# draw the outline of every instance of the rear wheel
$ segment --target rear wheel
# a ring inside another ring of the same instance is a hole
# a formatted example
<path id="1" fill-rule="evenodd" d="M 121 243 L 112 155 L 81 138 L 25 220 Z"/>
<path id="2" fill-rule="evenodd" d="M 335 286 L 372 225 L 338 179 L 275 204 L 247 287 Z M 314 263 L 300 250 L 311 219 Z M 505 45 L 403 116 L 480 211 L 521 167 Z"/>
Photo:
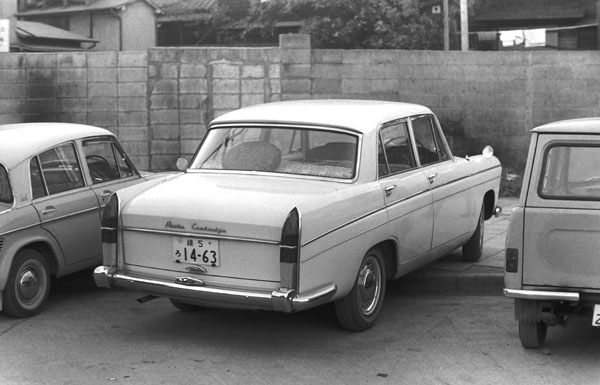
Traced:
<path id="1" fill-rule="evenodd" d="M 3 293 L 3 311 L 8 315 L 20 318 L 29 317 L 38 314 L 43 308 L 46 302 L 50 289 L 50 277 L 49 268 L 47 262 L 41 254 L 35 250 L 31 249 L 25 249 L 18 252 L 13 261 L 10 271 L 6 287 Z"/>
<path id="2" fill-rule="evenodd" d="M 182 311 L 187 312 L 197 311 L 203 308 L 202 306 L 183 302 L 170 298 L 169 299 L 173 306 Z"/>
<path id="3" fill-rule="evenodd" d="M 377 317 L 380 313 L 384 297 L 386 284 L 386 277 L 384 259 L 382 253 L 379 249 L 371 249 L 364 257 L 360 266 L 357 278 L 351 291 L 347 296 L 335 303 L 335 307 L 338 320 L 343 329 L 354 331 L 362 331 L 368 329 L 374 325 Z"/>
<path id="4" fill-rule="evenodd" d="M 524 348 L 531 349 L 535 349 L 540 348 L 545 340 L 547 332 L 547 324 L 542 321 L 530 320 L 519 320 L 518 326 L 519 328 L 519 336 L 521 343 Z"/>
<path id="5" fill-rule="evenodd" d="M 462 248 L 462 260 L 469 262 L 475 262 L 480 260 L 483 252 L 484 230 L 484 207 L 482 203 L 479 217 L 477 226 L 472 236 L 466 244 Z"/>

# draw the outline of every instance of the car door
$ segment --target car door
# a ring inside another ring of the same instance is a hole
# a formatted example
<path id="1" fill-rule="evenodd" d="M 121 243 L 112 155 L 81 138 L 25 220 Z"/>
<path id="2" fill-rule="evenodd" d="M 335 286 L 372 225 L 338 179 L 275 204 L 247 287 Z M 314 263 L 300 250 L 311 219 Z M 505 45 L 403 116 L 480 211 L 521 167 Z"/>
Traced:
<path id="1" fill-rule="evenodd" d="M 51 233 L 61 247 L 66 265 L 73 265 L 101 257 L 102 252 L 100 230 L 100 219 L 98 207 L 98 201 L 93 191 L 85 184 L 74 142 L 69 142 L 57 146 L 43 152 L 32 158 L 30 162 L 30 174 L 33 197 L 33 204 L 40 216 L 42 227 Z"/>
<path id="2" fill-rule="evenodd" d="M 83 157 L 91 180 L 91 187 L 97 197 L 101 207 L 103 207 L 113 192 L 119 189 L 138 183 L 141 177 L 136 170 L 123 151 L 111 137 L 100 137 L 83 141 L 82 146 Z"/>
<path id="3" fill-rule="evenodd" d="M 405 263 L 420 257 L 426 258 L 431 246 L 433 226 L 433 217 L 432 196 L 429 190 L 427 179 L 417 167 L 416 161 L 408 130 L 408 124 L 406 120 L 399 120 L 382 126 L 379 131 L 378 158 L 378 180 L 384 193 L 389 222 L 398 241 L 400 262 Z"/>
<path id="4" fill-rule="evenodd" d="M 432 115 L 413 116 L 410 120 L 421 170 L 427 178 L 433 199 L 434 223 L 432 249 L 452 249 L 458 247 L 456 243 L 459 239 L 470 231 L 471 219 L 476 217 L 479 213 L 480 208 L 473 205 L 473 194 L 471 188 L 453 160 L 442 133 L 436 121 Z"/>

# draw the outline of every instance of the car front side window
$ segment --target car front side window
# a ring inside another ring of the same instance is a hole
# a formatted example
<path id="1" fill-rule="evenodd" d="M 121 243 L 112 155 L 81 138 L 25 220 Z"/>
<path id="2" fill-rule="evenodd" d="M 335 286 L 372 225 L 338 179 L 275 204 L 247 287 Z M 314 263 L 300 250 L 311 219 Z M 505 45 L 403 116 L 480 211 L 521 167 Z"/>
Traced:
<path id="1" fill-rule="evenodd" d="M 77 159 L 75 148 L 72 143 L 67 143 L 53 148 L 39 154 L 39 164 L 48 194 L 54 194 L 79 188 L 84 186 L 83 175 L 82 177 L 81 168 Z M 31 183 L 35 188 L 36 184 Z"/>
<path id="2" fill-rule="evenodd" d="M 126 162 L 123 154 L 114 145 L 111 140 L 96 140 L 84 142 L 83 146 L 86 162 L 93 184 L 101 183 L 114 180 L 133 175 L 131 168 Z"/>
<path id="3" fill-rule="evenodd" d="M 426 165 L 449 159 L 448 154 L 439 135 L 440 135 L 433 120 L 428 116 L 422 116 L 416 118 L 411 121 L 419 158 L 421 165 Z"/>

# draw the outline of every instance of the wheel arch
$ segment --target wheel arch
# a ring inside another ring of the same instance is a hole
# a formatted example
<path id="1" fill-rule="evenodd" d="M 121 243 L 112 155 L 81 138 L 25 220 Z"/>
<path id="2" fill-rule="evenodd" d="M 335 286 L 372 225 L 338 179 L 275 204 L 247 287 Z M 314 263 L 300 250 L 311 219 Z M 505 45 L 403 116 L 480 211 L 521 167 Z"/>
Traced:
<path id="1" fill-rule="evenodd" d="M 495 192 L 492 190 L 490 190 L 485 193 L 483 200 L 484 214 L 484 218 L 485 220 L 489 219 L 493 216 L 495 212 L 496 200 Z"/>
<path id="2" fill-rule="evenodd" d="M 371 248 L 379 248 L 383 254 L 385 266 L 386 276 L 387 279 L 391 279 L 395 277 L 397 272 L 398 266 L 398 247 L 395 240 L 389 239 L 376 244 Z"/>

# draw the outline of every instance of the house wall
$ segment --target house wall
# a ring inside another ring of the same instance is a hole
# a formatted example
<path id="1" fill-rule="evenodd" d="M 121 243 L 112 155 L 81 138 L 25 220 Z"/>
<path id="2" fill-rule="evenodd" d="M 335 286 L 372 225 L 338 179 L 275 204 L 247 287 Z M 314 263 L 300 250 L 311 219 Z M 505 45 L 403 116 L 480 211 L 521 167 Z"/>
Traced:
<path id="1" fill-rule="evenodd" d="M 155 15 L 152 8 L 143 2 L 135 2 L 128 5 L 125 10 L 121 12 L 122 17 L 123 35 L 123 51 L 136 51 L 145 50 L 156 46 L 156 28 Z"/>
<path id="2" fill-rule="evenodd" d="M 600 57 L 593 52 L 572 51 L 516 52 L 462 52 L 379 50 L 313 50 L 307 35 L 282 35 L 279 48 L 154 48 L 141 52 L 16 53 L 0 54 L 0 123 L 35 121 L 59 121 L 85 123 L 108 128 L 117 134 L 140 168 L 158 171 L 172 169 L 178 156 L 190 157 L 202 138 L 211 119 L 233 109 L 270 101 L 315 98 L 362 98 L 413 102 L 427 105 L 438 115 L 455 152 L 459 154 L 478 152 L 484 144 L 491 144 L 504 164 L 522 165 L 525 160 L 531 127 L 554 120 L 600 115 Z"/>

